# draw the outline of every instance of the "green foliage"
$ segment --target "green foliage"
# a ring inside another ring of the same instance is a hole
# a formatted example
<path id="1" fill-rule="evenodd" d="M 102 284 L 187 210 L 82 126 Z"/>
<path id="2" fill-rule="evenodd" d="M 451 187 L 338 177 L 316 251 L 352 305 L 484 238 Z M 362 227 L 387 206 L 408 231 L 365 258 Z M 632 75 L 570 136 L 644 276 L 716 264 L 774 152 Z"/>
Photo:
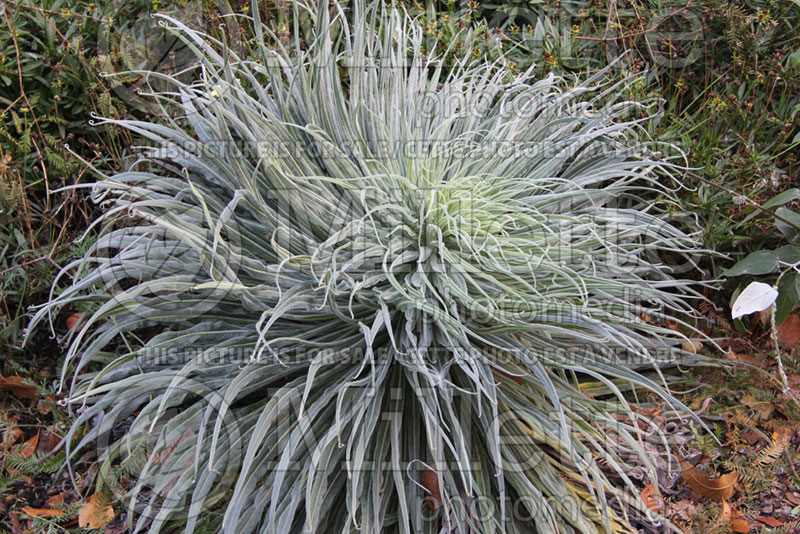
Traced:
<path id="1" fill-rule="evenodd" d="M 13 484 L 21 480 L 22 476 L 21 474 L 14 475 L 10 475 L 4 471 L 0 475 L 0 495 L 4 496 L 10 493 Z"/>
<path id="2" fill-rule="evenodd" d="M 64 380 L 73 374 L 69 403 L 81 407 L 70 437 L 94 421 L 70 456 L 94 443 L 107 484 L 128 502 L 130 520 L 153 533 L 178 524 L 193 532 L 201 515 L 226 532 L 456 531 L 461 532 L 628 532 L 622 514 L 647 514 L 627 473 L 635 465 L 655 474 L 623 390 L 645 388 L 677 410 L 687 410 L 669 391 L 657 372 L 679 354 L 686 365 L 696 360 L 679 349 L 686 337 L 665 324 L 668 319 L 691 333 L 693 283 L 672 277 L 665 258 L 691 260 L 696 241 L 666 219 L 676 200 L 670 185 L 681 173 L 674 147 L 640 138 L 640 119 L 650 103 L 625 99 L 634 80 L 609 81 L 605 70 L 574 86 L 554 75 L 539 79 L 531 68 L 514 75 L 504 55 L 487 64 L 468 37 L 462 61 L 447 69 L 423 51 L 424 32 L 404 12 L 358 1 L 349 7 L 322 2 L 304 46 L 283 46 L 283 37 L 256 24 L 251 61 L 170 17 L 161 20 L 196 49 L 199 64 L 192 82 L 152 72 L 172 89 L 154 96 L 164 111 L 164 123 L 106 117 L 100 123 L 128 128 L 151 143 L 126 170 L 97 182 L 92 195 L 106 210 L 97 222 L 103 233 L 83 257 L 65 266 L 55 283 L 76 273 L 73 283 L 37 312 L 32 325 L 79 304 L 91 315 L 81 330 L 71 330 Z M 134 487 L 127 487 L 110 474 L 145 459 Z M 611 398 L 601 401 L 581 391 L 586 379 L 601 383 Z M 526 508 L 531 517 L 512 513 L 511 505 Z M 434 476 L 440 495 L 430 495 Z"/>
<path id="3" fill-rule="evenodd" d="M 800 62 L 796 61 L 800 44 L 796 30 L 800 16 L 798 3 L 761 0 L 750 2 L 704 2 L 698 5 L 682 0 L 662 2 L 599 2 L 559 0 L 525 1 L 507 2 L 469 2 L 466 13 L 457 11 L 457 5 L 431 2 L 419 7 L 431 13 L 446 12 L 445 16 L 431 15 L 430 31 L 440 34 L 439 50 L 444 50 L 451 36 L 442 26 L 457 28 L 469 25 L 476 27 L 482 57 L 494 58 L 500 48 L 513 64 L 524 69 L 533 64 L 538 75 L 594 71 L 616 58 L 623 58 L 613 70 L 618 77 L 641 73 L 640 83 L 630 85 L 631 98 L 660 97 L 667 102 L 663 114 L 655 115 L 646 127 L 654 138 L 676 143 L 685 150 L 700 179 L 687 178 L 692 187 L 680 194 L 683 205 L 696 214 L 705 231 L 704 242 L 709 249 L 741 256 L 764 247 L 776 248 L 781 235 L 762 217 L 751 217 L 752 207 L 744 198 L 762 203 L 799 182 L 797 152 L 800 134 Z M 706 258 L 713 276 L 724 270 L 717 255 Z"/>
<path id="4" fill-rule="evenodd" d="M 9 31 L 0 32 L 0 203 L 0 269 L 2 273 L 0 317 L 0 350 L 7 352 L 17 349 L 27 306 L 42 299 L 41 291 L 47 288 L 60 263 L 71 258 L 68 252 L 70 242 L 84 226 L 89 214 L 76 192 L 55 193 L 56 189 L 79 182 L 86 172 L 85 167 L 66 150 L 65 144 L 96 164 L 114 166 L 114 159 L 121 157 L 121 147 L 130 141 L 127 134 L 116 135 L 110 130 L 90 127 L 87 121 L 90 112 L 101 109 L 101 102 L 115 100 L 99 74 L 96 64 L 97 39 L 103 8 L 111 9 L 112 2 L 95 3 L 79 0 L 48 0 L 34 3 L 12 2 L 5 3 L 0 24 Z"/>
<path id="5" fill-rule="evenodd" d="M 685 199 L 686 206 L 698 213 L 706 230 L 706 240 L 708 248 L 737 255 L 765 248 L 777 248 L 782 235 L 763 218 L 750 201 L 764 203 L 786 188 L 798 184 L 797 135 L 800 131 L 800 68 L 790 62 L 788 56 L 798 45 L 796 30 L 800 14 L 800 8 L 792 3 L 761 2 L 735 3 L 722 2 L 705 5 L 699 12 L 704 34 L 704 42 L 698 60 L 685 69 L 672 69 L 664 79 L 665 95 L 668 102 L 667 112 L 655 131 L 659 138 L 680 140 L 690 151 L 690 162 L 708 182 L 697 182 L 697 193 Z M 723 271 L 716 258 L 711 258 L 714 275 Z"/>
<path id="6" fill-rule="evenodd" d="M 34 2 L 11 0 L 2 9 L 0 40 L 0 351 L 12 354 L 27 362 L 35 351 L 24 354 L 19 350 L 28 307 L 44 300 L 52 278 L 59 268 L 76 257 L 73 245 L 94 215 L 81 189 L 59 190 L 84 182 L 87 169 L 73 153 L 99 167 L 110 171 L 119 169 L 126 149 L 134 142 L 128 132 L 91 124 L 91 113 L 118 118 L 146 117 L 146 110 L 138 109 L 134 93 L 117 79 L 104 77 L 104 71 L 127 70 L 136 67 L 122 56 L 134 49 L 130 36 L 141 37 L 141 28 L 151 28 L 149 14 L 159 7 L 149 0 L 121 1 L 115 0 L 46 0 Z M 226 3 L 210 0 L 196 3 L 190 11 L 178 3 L 169 3 L 168 8 L 174 13 L 183 9 L 201 21 L 212 20 Z M 142 87 L 141 78 L 131 74 L 126 81 Z M 130 39 L 121 46 L 113 38 L 121 35 Z"/>
<path id="7" fill-rule="evenodd" d="M 20 454 L 10 454 L 4 458 L 4 465 L 10 468 L 26 474 L 48 474 L 57 472 L 63 467 L 65 460 L 64 452 L 48 455 L 38 452 L 26 457 Z"/>
<path id="8" fill-rule="evenodd" d="M 781 324 L 800 300 L 800 278 L 797 271 L 800 266 L 800 214 L 785 206 L 800 199 L 800 189 L 793 188 L 780 193 L 759 207 L 763 211 L 774 211 L 774 226 L 789 243 L 773 250 L 757 250 L 749 254 L 721 274 L 726 277 L 737 277 L 745 275 L 757 276 L 762 275 L 777 275 L 775 282 L 779 295 L 776 304 L 776 322 Z M 748 217 L 753 218 L 755 214 Z"/>

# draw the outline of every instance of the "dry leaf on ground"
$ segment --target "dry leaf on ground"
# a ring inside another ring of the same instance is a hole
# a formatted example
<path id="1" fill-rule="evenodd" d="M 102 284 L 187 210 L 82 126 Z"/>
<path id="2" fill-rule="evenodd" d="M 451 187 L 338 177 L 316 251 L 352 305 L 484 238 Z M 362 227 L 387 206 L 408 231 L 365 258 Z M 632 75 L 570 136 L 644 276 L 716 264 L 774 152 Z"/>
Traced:
<path id="1" fill-rule="evenodd" d="M 25 383 L 23 377 L 15 376 L 5 377 L 0 373 L 0 390 L 4 389 L 9 391 L 17 397 L 27 399 L 38 400 L 39 395 L 35 386 Z"/>
<path id="2" fill-rule="evenodd" d="M 656 496 L 656 490 L 654 484 L 650 484 L 641 492 L 641 497 L 646 506 L 652 511 L 657 514 L 661 514 L 664 508 L 664 504 L 660 494 Z"/>
<path id="3" fill-rule="evenodd" d="M 112 506 L 105 495 L 101 493 L 95 493 L 85 502 L 81 508 L 79 516 L 79 526 L 83 528 L 101 528 L 108 524 L 114 517 L 114 511 Z"/>
<path id="4" fill-rule="evenodd" d="M 78 324 L 82 322 L 83 313 L 77 312 L 70 315 L 66 320 L 66 325 L 69 330 L 72 330 L 76 325 L 80 325 L 76 330 L 79 331 L 83 328 L 83 324 Z"/>
<path id="5" fill-rule="evenodd" d="M 41 453 L 50 453 L 58 446 L 61 441 L 62 437 L 54 431 L 50 429 L 44 429 L 41 433 L 36 450 Z"/>
<path id="6" fill-rule="evenodd" d="M 701 472 L 698 468 L 679 456 L 678 457 L 680 462 L 683 478 L 690 487 L 701 496 L 711 499 L 726 500 L 731 498 L 735 491 L 739 475 L 735 472 L 729 473 L 721 476 L 715 479 L 711 479 Z"/>
<path id="7" fill-rule="evenodd" d="M 730 351 L 723 355 L 725 359 L 733 361 L 737 361 L 744 364 L 749 365 L 760 368 L 762 368 L 769 364 L 773 360 L 769 360 L 757 358 L 744 353 L 737 353 Z"/>
<path id="8" fill-rule="evenodd" d="M 727 501 L 723 501 L 722 517 L 721 518 L 723 522 L 728 524 L 733 532 L 739 534 L 747 534 L 750 530 L 749 523 L 740 511 L 730 506 Z"/>
<path id="9" fill-rule="evenodd" d="M 696 340 L 692 341 L 687 341 L 682 343 L 681 347 L 683 351 L 691 353 L 698 353 L 703 347 L 703 342 Z"/>
<path id="10" fill-rule="evenodd" d="M 778 328 L 778 342 L 785 345 L 796 345 L 800 339 L 800 319 L 795 315 L 789 315 Z"/>
<path id="11" fill-rule="evenodd" d="M 754 395 L 750 393 L 745 393 L 740 399 L 741 405 L 753 410 L 758 421 L 764 421 L 769 420 L 777 410 L 772 402 L 764 400 L 757 400 Z"/>
<path id="12" fill-rule="evenodd" d="M 426 469 L 422 476 L 422 486 L 429 492 L 429 496 L 426 498 L 429 506 L 434 510 L 438 509 L 441 503 L 442 499 L 439 486 L 438 476 L 432 469 Z"/>
<path id="13" fill-rule="evenodd" d="M 5 432 L 3 442 L 3 447 L 7 449 L 9 447 L 15 443 L 24 436 L 24 431 L 18 427 L 14 426 L 15 427 L 11 427 Z"/>
<path id="14" fill-rule="evenodd" d="M 782 526 L 784 522 L 775 518 L 771 517 L 764 516 L 760 516 L 755 519 L 760 522 L 761 522 L 770 527 L 775 528 Z"/>
<path id="15" fill-rule="evenodd" d="M 733 532 L 739 534 L 746 534 L 750 532 L 750 527 L 749 523 L 741 512 L 734 510 L 734 517 L 730 520 L 730 525 Z"/>
<path id="16" fill-rule="evenodd" d="M 800 392 L 800 375 L 796 374 L 792 374 L 787 376 L 790 388 L 794 390 L 796 392 Z"/>
<path id="17" fill-rule="evenodd" d="M 34 453 L 36 451 L 39 440 L 40 435 L 40 430 L 34 436 L 23 443 L 19 453 L 25 458 L 30 458 Z"/>
<path id="18" fill-rule="evenodd" d="M 64 493 L 59 493 L 48 498 L 45 503 L 47 507 L 54 508 L 58 508 L 63 507 L 64 503 Z"/>
<path id="19" fill-rule="evenodd" d="M 46 509 L 33 508 L 24 507 L 18 509 L 28 515 L 34 517 L 59 517 L 64 515 L 64 511 L 60 510 Z"/>

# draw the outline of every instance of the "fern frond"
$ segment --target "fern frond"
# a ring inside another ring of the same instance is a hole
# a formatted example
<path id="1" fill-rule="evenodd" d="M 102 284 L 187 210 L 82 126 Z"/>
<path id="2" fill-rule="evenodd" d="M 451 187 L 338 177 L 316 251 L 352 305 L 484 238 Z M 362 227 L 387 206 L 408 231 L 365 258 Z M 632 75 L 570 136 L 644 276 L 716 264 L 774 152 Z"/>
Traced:
<path id="1" fill-rule="evenodd" d="M 784 452 L 789 445 L 789 439 L 786 435 L 782 435 L 775 439 L 770 444 L 760 451 L 753 463 L 758 466 L 765 467 L 773 464 Z"/>

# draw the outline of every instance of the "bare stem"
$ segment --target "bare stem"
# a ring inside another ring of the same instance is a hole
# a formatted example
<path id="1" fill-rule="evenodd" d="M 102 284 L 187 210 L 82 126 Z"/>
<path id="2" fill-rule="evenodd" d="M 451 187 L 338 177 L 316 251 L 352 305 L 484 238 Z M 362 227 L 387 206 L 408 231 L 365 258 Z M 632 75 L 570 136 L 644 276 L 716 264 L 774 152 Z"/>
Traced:
<path id="1" fill-rule="evenodd" d="M 791 392 L 791 389 L 789 385 L 787 376 L 783 365 L 779 347 L 776 320 L 776 305 L 771 305 L 771 327 L 772 337 L 775 347 L 775 357 L 778 365 L 778 369 L 783 389 L 783 394 L 787 394 Z"/>

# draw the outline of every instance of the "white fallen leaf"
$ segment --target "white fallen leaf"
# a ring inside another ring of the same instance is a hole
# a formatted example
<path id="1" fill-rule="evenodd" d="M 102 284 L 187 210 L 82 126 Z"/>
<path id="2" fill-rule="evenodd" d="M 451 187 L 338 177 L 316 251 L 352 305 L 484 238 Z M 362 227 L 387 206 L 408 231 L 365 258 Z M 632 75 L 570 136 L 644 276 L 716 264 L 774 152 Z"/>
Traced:
<path id="1" fill-rule="evenodd" d="M 765 310 L 774 303 L 778 296 L 778 290 L 774 287 L 768 284 L 760 282 L 753 282 L 748 285 L 736 299 L 732 306 L 732 317 L 735 319 L 742 316 Z"/>

